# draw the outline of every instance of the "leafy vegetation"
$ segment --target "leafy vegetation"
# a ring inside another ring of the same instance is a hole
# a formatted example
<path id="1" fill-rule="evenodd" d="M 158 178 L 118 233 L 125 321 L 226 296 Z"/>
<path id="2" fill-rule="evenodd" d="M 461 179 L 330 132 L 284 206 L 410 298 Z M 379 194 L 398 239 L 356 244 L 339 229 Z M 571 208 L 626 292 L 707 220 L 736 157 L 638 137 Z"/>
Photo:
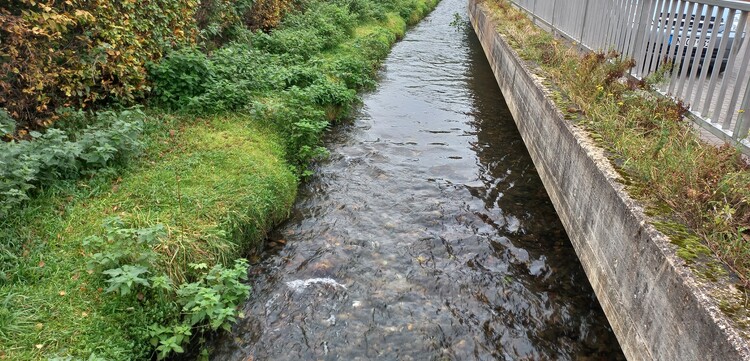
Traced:
<path id="1" fill-rule="evenodd" d="M 30 132 L 31 140 L 24 140 L 17 142 L 0 142 L 0 197 L 0 217 L 6 217 L 10 211 L 29 198 L 30 192 L 40 184 L 50 183 L 59 178 L 77 178 L 82 175 L 110 165 L 119 158 L 137 151 L 141 145 L 139 138 L 143 125 L 143 113 L 137 110 L 117 112 L 110 111 L 98 113 L 95 125 L 88 126 L 85 130 L 73 136 L 60 129 L 49 129 L 46 133 Z"/>
<path id="2" fill-rule="evenodd" d="M 26 0 L 0 11 L 0 36 L 14 40 L 0 45 L 0 88 L 27 89 L 0 99 L 0 136 L 4 140 L 0 203 L 5 213 L 0 221 L 0 294 L 8 295 L 0 305 L 0 359 L 121 360 L 161 358 L 184 351 L 190 342 L 200 344 L 205 334 L 229 327 L 241 315 L 237 307 L 250 291 L 243 282 L 248 264 L 240 258 L 259 246 L 268 230 L 286 217 L 295 197 L 297 184 L 308 171 L 310 162 L 326 155 L 320 139 L 331 122 L 345 119 L 357 102 L 356 90 L 373 86 L 379 64 L 404 31 L 436 5 L 436 0 L 309 0 L 201 1 L 199 6 L 187 9 L 192 0 L 171 1 L 161 18 L 146 9 L 164 2 L 42 2 Z M 54 32 L 37 35 L 27 29 L 37 25 L 38 15 L 63 22 Z M 12 49 L 49 50 L 52 61 L 35 52 L 25 65 Z M 149 104 L 145 110 L 102 110 L 103 105 L 116 109 L 144 98 Z M 129 18 L 106 16 L 131 6 L 140 7 Z M 106 55 L 91 60 L 101 44 Z M 154 42 L 150 47 L 136 45 L 144 38 Z M 79 66 L 88 72 L 77 79 Z M 64 62 L 73 52 L 82 56 Z M 73 76 L 53 77 L 54 72 Z"/>
<path id="3" fill-rule="evenodd" d="M 203 45 L 209 47 L 221 44 L 224 39 L 247 30 L 246 25 L 253 29 L 274 27 L 292 6 L 292 0 L 147 0 L 109 1 L 70 0 L 60 1 L 19 0 L 8 3 L 0 9 L 0 91 L 0 108 L 4 108 L 19 124 L 20 128 L 40 129 L 51 125 L 57 118 L 55 111 L 60 107 L 90 108 L 114 102 L 128 104 L 144 98 L 151 88 L 145 68 L 149 62 L 157 61 L 174 47 Z"/>
<path id="4" fill-rule="evenodd" d="M 217 265 L 231 265 L 239 257 L 258 245 L 267 230 L 286 216 L 294 198 L 298 178 L 284 160 L 284 151 L 274 131 L 245 116 L 225 117 L 197 120 L 171 116 L 159 116 L 158 122 L 147 122 L 144 131 L 144 153 L 137 162 L 92 175 L 90 179 L 62 181 L 39 189 L 39 193 L 2 222 L 3 231 L 0 235 L 0 292 L 18 295 L 34 306 L 35 325 L 32 329 L 3 343 L 3 350 L 10 359 L 39 359 L 53 356 L 87 358 L 92 354 L 105 359 L 147 358 L 152 352 L 150 326 L 177 327 L 184 318 L 177 290 L 181 284 L 200 282 L 206 270 L 190 268 L 190 264 L 205 264 L 208 270 Z M 191 332 L 199 337 L 201 329 L 211 330 L 207 318 L 204 323 L 190 325 Z"/>
<path id="5" fill-rule="evenodd" d="M 144 68 L 145 61 L 158 58 L 159 54 L 173 42 L 193 42 L 191 9 L 198 5 L 196 0 L 124 1 L 113 2 L 76 0 L 62 1 L 46 1 L 20 0 L 0 9 L 0 35 L 3 39 L 0 49 L 0 107 L 4 108 L 24 127 L 42 127 L 50 125 L 57 107 L 64 106 L 87 107 L 107 98 L 130 103 L 148 91 Z"/>
<path id="6" fill-rule="evenodd" d="M 238 258 L 230 269 L 216 263 L 210 270 L 206 263 L 189 264 L 187 280 L 177 286 L 161 264 L 159 254 L 153 249 L 162 245 L 162 239 L 167 237 L 166 228 L 162 224 L 140 229 L 127 228 L 121 218 L 117 216 L 104 220 L 105 237 L 92 236 L 84 240 L 84 246 L 90 249 L 93 254 L 89 263 L 89 269 L 96 270 L 105 277 L 105 282 L 109 285 L 103 292 L 108 293 L 112 292 L 131 302 L 134 308 L 144 302 L 158 302 L 170 304 L 180 310 L 180 316 L 175 318 L 168 327 L 155 322 L 147 327 L 151 345 L 157 348 L 157 359 L 163 359 L 172 352 L 184 352 L 184 347 L 189 341 L 194 332 L 213 331 L 220 329 L 228 330 L 240 315 L 237 307 L 248 295 L 250 287 L 240 282 L 247 279 L 247 261 Z M 126 296 L 137 294 L 135 298 Z"/>
<path id="7" fill-rule="evenodd" d="M 501 19 L 499 30 L 519 52 L 522 57 L 539 64 L 546 77 L 551 79 L 567 100 L 561 100 L 560 105 L 598 140 L 613 153 L 614 160 L 629 177 L 631 194 L 651 207 L 659 210 L 660 216 L 683 223 L 720 259 L 735 271 L 747 286 L 750 280 L 750 169 L 737 150 L 728 146 L 716 147 L 702 141 L 685 118 L 686 110 L 684 104 L 660 97 L 649 91 L 651 83 L 660 81 L 658 75 L 645 81 L 633 81 L 623 76 L 636 63 L 629 59 L 621 59 L 617 53 L 591 53 L 580 56 L 574 48 L 558 42 L 549 34 L 535 27 L 526 17 L 503 0 L 487 1 L 495 15 Z"/>

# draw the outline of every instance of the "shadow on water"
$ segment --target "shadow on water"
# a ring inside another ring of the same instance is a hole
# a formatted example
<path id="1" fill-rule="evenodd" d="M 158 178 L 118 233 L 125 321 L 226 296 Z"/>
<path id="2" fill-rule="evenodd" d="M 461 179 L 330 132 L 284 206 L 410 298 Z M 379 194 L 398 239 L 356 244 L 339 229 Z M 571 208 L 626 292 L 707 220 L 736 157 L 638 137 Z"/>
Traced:
<path id="1" fill-rule="evenodd" d="M 439 7 L 396 46 L 386 62 L 378 89 L 364 96 L 364 106 L 354 122 L 335 131 L 330 140 L 331 158 L 320 166 L 315 177 L 303 187 L 292 217 L 275 232 L 264 255 L 251 270 L 252 295 L 244 308 L 246 315 L 231 332 L 212 343 L 214 360 L 456 360 L 545 360 L 624 359 L 511 118 L 476 37 L 468 27 L 459 32 L 449 25 L 455 12 L 465 13 L 465 0 L 443 0 Z"/>

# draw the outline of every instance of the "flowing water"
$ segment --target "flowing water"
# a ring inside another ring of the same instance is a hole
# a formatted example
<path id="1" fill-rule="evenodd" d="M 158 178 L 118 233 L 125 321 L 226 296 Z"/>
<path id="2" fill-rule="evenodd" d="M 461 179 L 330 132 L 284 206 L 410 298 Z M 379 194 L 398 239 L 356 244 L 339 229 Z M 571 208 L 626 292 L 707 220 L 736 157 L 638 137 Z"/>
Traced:
<path id="1" fill-rule="evenodd" d="M 364 105 L 352 124 L 338 128 L 329 139 L 330 159 L 320 165 L 313 179 L 304 185 L 291 219 L 279 227 L 258 263 L 251 270 L 252 294 L 244 309 L 246 315 L 230 334 L 214 342 L 214 360 L 520 360 L 579 360 L 624 359 L 531 161 L 473 32 L 467 24 L 458 29 L 450 25 L 455 13 L 466 14 L 466 0 L 443 0 L 435 11 L 396 45 L 384 66 L 377 90 L 363 96 Z"/>

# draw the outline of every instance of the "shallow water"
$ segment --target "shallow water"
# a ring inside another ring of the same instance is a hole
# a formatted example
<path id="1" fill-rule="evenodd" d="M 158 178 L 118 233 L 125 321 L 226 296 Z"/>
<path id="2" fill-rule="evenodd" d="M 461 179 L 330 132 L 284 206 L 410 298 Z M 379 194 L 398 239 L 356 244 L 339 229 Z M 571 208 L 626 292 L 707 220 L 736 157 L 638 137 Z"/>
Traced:
<path id="1" fill-rule="evenodd" d="M 474 34 L 467 24 L 458 29 L 451 26 L 455 13 L 466 14 L 466 0 L 443 0 L 435 11 L 395 46 L 383 69 L 377 90 L 363 96 L 364 106 L 351 125 L 339 127 L 328 142 L 331 155 L 302 190 L 292 217 L 277 230 L 259 262 L 251 270 L 252 296 L 244 307 L 246 315 L 229 334 L 214 342 L 214 360 L 419 360 L 620 359 L 624 358 L 534 168 Z"/>

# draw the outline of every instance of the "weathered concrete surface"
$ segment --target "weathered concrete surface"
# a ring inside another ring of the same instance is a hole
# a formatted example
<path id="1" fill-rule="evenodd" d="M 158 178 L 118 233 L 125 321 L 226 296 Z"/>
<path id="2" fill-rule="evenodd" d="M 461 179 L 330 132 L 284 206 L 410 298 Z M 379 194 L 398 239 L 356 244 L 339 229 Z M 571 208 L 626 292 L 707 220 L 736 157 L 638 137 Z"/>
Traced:
<path id="1" fill-rule="evenodd" d="M 527 148 L 555 207 L 569 235 L 587 275 L 628 359 L 635 360 L 750 360 L 750 348 L 721 312 L 713 299 L 702 291 L 688 267 L 675 253 L 667 238 L 648 224 L 642 208 L 631 199 L 618 181 L 618 175 L 600 150 L 591 142 L 586 134 L 566 120 L 554 104 L 542 83 L 499 35 L 484 5 L 475 0 L 469 0 L 469 11 L 472 24 L 479 38 Z"/>

